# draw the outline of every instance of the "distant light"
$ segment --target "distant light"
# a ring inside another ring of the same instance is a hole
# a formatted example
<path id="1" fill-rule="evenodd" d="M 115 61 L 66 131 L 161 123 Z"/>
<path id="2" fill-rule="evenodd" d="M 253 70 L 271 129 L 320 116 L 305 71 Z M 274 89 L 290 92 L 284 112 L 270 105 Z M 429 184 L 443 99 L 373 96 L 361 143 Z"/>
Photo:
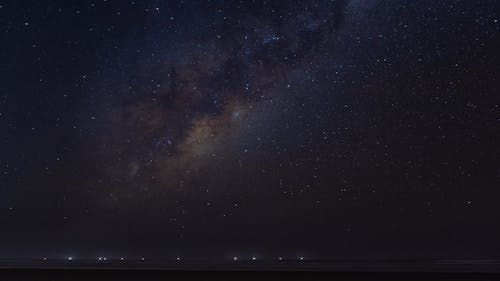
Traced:
<path id="1" fill-rule="evenodd" d="M 182 259 L 179 257 L 177 257 L 176 260 L 179 261 Z"/>
<path id="2" fill-rule="evenodd" d="M 282 257 L 277 258 L 281 261 L 282 259 Z"/>
<path id="3" fill-rule="evenodd" d="M 236 261 L 238 260 L 238 257 L 233 257 L 233 260 Z"/>
<path id="4" fill-rule="evenodd" d="M 46 261 L 48 259 L 45 257 L 43 257 L 42 260 Z"/>
<path id="5" fill-rule="evenodd" d="M 68 257 L 68 261 L 72 261 L 73 259 L 73 257 Z"/>
<path id="6" fill-rule="evenodd" d="M 299 259 L 302 260 L 304 260 L 304 257 L 300 257 Z"/>
<path id="7" fill-rule="evenodd" d="M 125 259 L 122 257 L 119 259 L 122 261 Z"/>
<path id="8" fill-rule="evenodd" d="M 103 259 L 100 257 L 97 259 L 100 261 Z"/>
<path id="9" fill-rule="evenodd" d="M 108 259 L 105 257 L 102 259 L 105 261 Z"/>
<path id="10" fill-rule="evenodd" d="M 143 257 L 140 259 L 143 261 L 146 259 Z"/>
<path id="11" fill-rule="evenodd" d="M 252 257 L 252 260 L 255 261 L 256 259 L 256 257 Z"/>

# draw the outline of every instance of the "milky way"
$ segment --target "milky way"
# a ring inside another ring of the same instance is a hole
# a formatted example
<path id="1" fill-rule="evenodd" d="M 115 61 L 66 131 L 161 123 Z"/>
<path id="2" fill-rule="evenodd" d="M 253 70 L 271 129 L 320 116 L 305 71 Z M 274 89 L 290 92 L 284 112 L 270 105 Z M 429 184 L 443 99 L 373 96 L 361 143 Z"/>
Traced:
<path id="1" fill-rule="evenodd" d="M 270 21 L 267 14 L 258 9 L 252 14 L 240 7 L 228 7 L 238 20 L 237 24 L 231 21 L 214 24 L 220 31 L 211 38 L 203 39 L 185 50 L 182 57 L 169 58 L 169 53 L 154 54 L 159 58 L 144 64 L 140 61 L 131 63 L 130 67 L 139 69 L 131 75 L 134 85 L 128 81 L 112 81 L 111 85 L 129 85 L 124 89 L 116 89 L 111 86 L 97 102 L 96 115 L 100 115 L 97 121 L 92 121 L 88 126 L 99 126 L 98 153 L 102 159 L 104 176 L 113 193 L 128 196 L 145 188 L 153 192 L 162 192 L 184 188 L 195 188 L 185 185 L 185 181 L 209 180 L 210 166 L 219 165 L 236 166 L 238 162 L 231 149 L 245 151 L 241 144 L 249 130 L 260 130 L 260 134 L 270 134 L 262 128 L 261 123 L 271 122 L 275 127 L 273 112 L 282 110 L 282 106 L 293 107 L 295 92 L 290 88 L 296 75 L 325 52 L 332 52 L 338 36 L 338 31 L 344 19 L 347 2 L 339 1 L 310 6 L 306 4 L 294 5 L 275 5 L 282 15 Z M 285 104 L 274 106 L 272 102 Z"/>

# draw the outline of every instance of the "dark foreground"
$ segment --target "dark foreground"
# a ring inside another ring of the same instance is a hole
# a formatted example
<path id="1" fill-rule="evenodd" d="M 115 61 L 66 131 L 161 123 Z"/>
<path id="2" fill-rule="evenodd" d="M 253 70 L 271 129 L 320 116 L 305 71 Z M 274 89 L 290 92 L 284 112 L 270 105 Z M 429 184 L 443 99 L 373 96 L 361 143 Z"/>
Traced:
<path id="1" fill-rule="evenodd" d="M 174 261 L 134 260 L 112 260 L 102 261 L 79 259 L 66 260 L 62 259 L 54 259 L 34 260 L 30 262 L 26 260 L 5 260 L 0 260 L 0 281 L 32 280 L 41 281 L 48 280 L 55 281 L 66 280 L 70 281 L 89 280 L 118 280 L 122 281 L 133 280 L 147 281 L 152 280 L 201 280 L 205 281 L 216 280 L 220 281 L 229 280 L 305 280 L 309 281 L 322 280 L 500 280 L 500 260 L 429 260 L 367 261 L 326 261 L 314 260 L 262 261 L 258 260 L 250 261 L 224 262 L 208 261 L 200 262 L 180 260 Z"/>
<path id="2" fill-rule="evenodd" d="M 325 272 L 316 271 L 312 272 L 302 271 L 297 272 L 285 271 L 188 271 L 136 270 L 74 269 L 4 269 L 0 271 L 0 280 L 10 281 L 23 280 L 35 280 L 40 281 L 49 280 L 53 281 L 66 280 L 70 281 L 89 280 L 138 280 L 142 281 L 157 280 L 201 280 L 205 281 L 216 280 L 220 281 L 229 280 L 306 280 L 310 281 L 321 280 L 500 280 L 499 274 L 491 273 L 473 273 L 469 272 L 455 273 L 403 272 Z"/>

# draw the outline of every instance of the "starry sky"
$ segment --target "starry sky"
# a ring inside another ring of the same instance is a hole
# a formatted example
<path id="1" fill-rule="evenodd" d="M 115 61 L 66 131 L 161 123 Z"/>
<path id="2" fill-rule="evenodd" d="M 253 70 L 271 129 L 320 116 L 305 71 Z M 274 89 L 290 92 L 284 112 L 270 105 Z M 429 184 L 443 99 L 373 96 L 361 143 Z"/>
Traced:
<path id="1" fill-rule="evenodd" d="M 235 255 L 265 257 L 277 256 L 342 259 L 379 258 L 500 258 L 500 94 L 500 3 L 492 0 L 468 1 L 341 0 L 321 1 L 132 1 L 90 0 L 2 1 L 0 10 L 0 257 L 93 257 L 97 255 L 165 257 L 179 255 L 221 260 Z"/>

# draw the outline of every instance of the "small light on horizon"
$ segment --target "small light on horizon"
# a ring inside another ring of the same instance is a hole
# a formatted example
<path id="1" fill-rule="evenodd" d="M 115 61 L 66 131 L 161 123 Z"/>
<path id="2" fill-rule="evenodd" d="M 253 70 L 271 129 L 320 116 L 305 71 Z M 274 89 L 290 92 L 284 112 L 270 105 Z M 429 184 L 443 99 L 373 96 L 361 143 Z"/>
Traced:
<path id="1" fill-rule="evenodd" d="M 256 257 L 252 257 L 252 260 L 255 261 L 256 259 Z"/>
<path id="2" fill-rule="evenodd" d="M 304 260 L 304 257 L 300 257 L 300 260 Z"/>
<path id="3" fill-rule="evenodd" d="M 238 260 L 238 257 L 233 257 L 233 260 L 236 261 Z"/>
<path id="4" fill-rule="evenodd" d="M 73 257 L 68 257 L 68 261 L 72 261 L 73 259 Z"/>

